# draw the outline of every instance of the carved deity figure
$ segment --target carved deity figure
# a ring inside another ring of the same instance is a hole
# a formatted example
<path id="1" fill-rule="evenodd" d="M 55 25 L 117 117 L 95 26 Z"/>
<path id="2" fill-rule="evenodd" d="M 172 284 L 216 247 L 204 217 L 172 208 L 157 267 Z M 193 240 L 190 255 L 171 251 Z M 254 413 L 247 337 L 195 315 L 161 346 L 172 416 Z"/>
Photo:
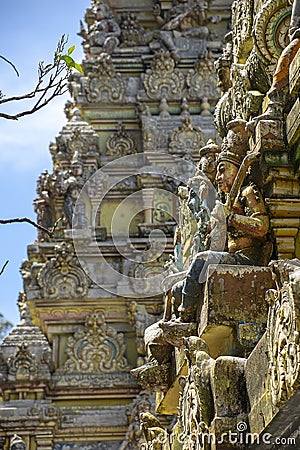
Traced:
<path id="1" fill-rule="evenodd" d="M 159 2 L 154 7 L 154 15 L 161 28 L 159 35 L 161 41 L 171 53 L 174 59 L 179 59 L 177 50 L 174 38 L 182 37 L 195 38 L 206 40 L 209 34 L 209 30 L 206 25 L 206 15 L 205 11 L 206 7 L 206 2 L 202 0 L 198 0 L 192 4 L 189 0 L 177 0 L 167 15 L 166 20 L 161 14 L 161 10 Z"/>
<path id="2" fill-rule="evenodd" d="M 168 385 L 168 371 L 174 345 L 183 337 L 196 333 L 196 323 L 203 304 L 204 288 L 208 266 L 212 264 L 247 265 L 266 265 L 270 256 L 270 247 L 267 237 L 269 225 L 269 219 L 262 196 L 257 187 L 252 183 L 247 181 L 243 171 L 248 139 L 248 135 L 246 131 L 246 121 L 237 119 L 228 123 L 228 133 L 222 144 L 218 160 L 216 180 L 221 195 L 226 199 L 225 208 L 225 214 L 227 218 L 227 246 L 226 251 L 217 251 L 209 250 L 197 253 L 189 267 L 186 275 L 183 281 L 176 283 L 171 290 L 176 314 L 178 318 L 169 322 L 161 321 L 154 324 L 146 330 L 145 337 L 150 359 L 147 364 L 132 371 L 133 375 L 137 377 L 140 384 L 158 390 L 166 390 Z M 227 212 L 226 205 L 233 205 Z M 215 205 L 220 209 L 220 204 Z M 214 214 L 219 215 L 218 210 Z"/>
<path id="3" fill-rule="evenodd" d="M 111 54 L 118 45 L 121 32 L 120 28 L 117 23 L 109 6 L 105 4 L 102 0 L 98 1 L 95 1 L 93 7 L 87 11 L 85 19 L 89 27 L 88 33 L 81 22 L 81 30 L 79 34 L 89 43 L 84 45 L 85 48 L 92 47 L 100 47 L 102 51 Z"/>
<path id="4" fill-rule="evenodd" d="M 144 391 L 142 391 L 136 398 L 130 406 L 127 411 L 129 425 L 126 433 L 124 441 L 120 444 L 119 450 L 138 450 L 144 446 L 142 445 L 146 443 L 143 431 L 141 427 L 140 415 L 144 413 L 150 413 L 152 406 L 151 402 L 149 398 L 149 394 Z"/>
<path id="5" fill-rule="evenodd" d="M 79 197 L 84 184 L 84 180 L 82 176 L 83 172 L 83 164 L 80 157 L 77 152 L 75 152 L 71 164 L 71 172 L 68 178 L 64 181 L 62 186 L 62 190 L 65 194 L 64 205 L 64 212 L 67 220 L 70 227 L 73 225 L 79 228 L 83 228 L 86 224 L 85 210 L 85 206 L 82 202 L 79 205 L 77 201 Z"/>
<path id="6" fill-rule="evenodd" d="M 227 251 L 222 252 L 208 251 L 198 253 L 189 268 L 186 278 L 180 287 L 175 285 L 174 292 L 181 304 L 179 308 L 180 320 L 184 322 L 195 322 L 197 309 L 201 307 L 203 300 L 203 284 L 206 279 L 206 272 L 209 264 L 258 265 L 266 264 L 264 250 L 268 248 L 266 237 L 269 225 L 269 219 L 263 199 L 257 187 L 252 183 L 246 183 L 240 189 L 233 201 L 232 210 L 224 212 L 227 216 Z M 246 121 L 236 119 L 228 124 L 228 133 L 223 142 L 218 159 L 216 181 L 219 190 L 225 199 L 230 196 L 231 190 L 239 171 L 240 166 L 245 156 L 247 147 L 247 134 L 245 130 Z"/>
<path id="7" fill-rule="evenodd" d="M 52 226 L 52 221 L 50 203 L 51 199 L 49 194 L 51 190 L 51 178 L 47 170 L 44 170 L 38 179 L 37 184 L 37 193 L 39 197 L 34 200 L 34 209 L 37 214 L 37 223 L 48 230 Z M 46 232 L 42 230 L 38 230 L 38 241 L 44 241 L 48 239 L 48 236 Z"/>

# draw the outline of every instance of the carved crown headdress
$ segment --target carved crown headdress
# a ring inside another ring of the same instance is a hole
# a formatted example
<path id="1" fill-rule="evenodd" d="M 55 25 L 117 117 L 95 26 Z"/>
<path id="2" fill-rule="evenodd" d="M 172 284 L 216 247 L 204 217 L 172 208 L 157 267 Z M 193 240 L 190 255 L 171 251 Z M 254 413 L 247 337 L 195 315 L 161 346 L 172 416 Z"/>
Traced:
<path id="1" fill-rule="evenodd" d="M 221 145 L 221 151 L 218 157 L 218 163 L 222 161 L 227 161 L 239 166 L 246 154 L 248 149 L 248 139 L 250 135 L 246 128 L 246 121 L 242 119 L 235 119 L 227 123 L 228 132 Z"/>

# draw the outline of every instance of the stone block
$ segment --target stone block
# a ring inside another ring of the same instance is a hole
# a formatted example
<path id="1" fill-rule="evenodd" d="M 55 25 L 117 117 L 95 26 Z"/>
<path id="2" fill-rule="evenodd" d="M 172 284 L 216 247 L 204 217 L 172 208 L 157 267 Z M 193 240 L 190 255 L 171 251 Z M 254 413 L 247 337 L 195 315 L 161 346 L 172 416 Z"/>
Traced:
<path id="1" fill-rule="evenodd" d="M 271 268 L 266 267 L 219 265 L 210 265 L 208 271 L 208 278 L 205 289 L 204 300 L 199 322 L 199 335 L 209 346 L 212 356 L 215 357 L 226 354 L 239 354 L 243 355 L 254 347 L 263 334 L 268 314 L 268 305 L 264 298 L 267 290 L 274 287 L 274 282 Z"/>
<path id="2" fill-rule="evenodd" d="M 258 122 L 258 123 L 255 129 L 255 139 L 257 144 L 258 144 L 262 151 L 269 150 L 285 150 L 285 145 L 283 139 L 283 133 L 282 122 L 279 120 L 262 120 Z"/>

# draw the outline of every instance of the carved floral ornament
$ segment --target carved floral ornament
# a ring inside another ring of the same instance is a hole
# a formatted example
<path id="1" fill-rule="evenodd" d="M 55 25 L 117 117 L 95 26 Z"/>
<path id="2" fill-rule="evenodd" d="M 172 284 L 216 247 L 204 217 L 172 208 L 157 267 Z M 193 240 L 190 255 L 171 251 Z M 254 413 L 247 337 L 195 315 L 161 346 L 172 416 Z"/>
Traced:
<path id="1" fill-rule="evenodd" d="M 300 376 L 300 354 L 299 329 L 297 324 L 299 320 L 299 314 L 298 299 L 293 291 L 292 286 L 285 281 L 280 291 L 272 290 L 268 291 L 267 298 L 270 305 L 267 330 L 268 336 L 268 347 L 270 364 L 269 365 L 269 384 L 273 403 L 277 406 L 279 406 L 292 396 Z"/>
<path id="2" fill-rule="evenodd" d="M 93 65 L 91 70 L 88 74 L 88 77 L 83 79 L 84 87 L 88 101 L 93 103 L 98 102 L 111 102 L 115 103 L 123 101 L 125 92 L 125 84 L 120 73 L 116 73 L 111 56 L 106 53 L 101 53 Z"/>
<path id="3" fill-rule="evenodd" d="M 152 99 L 159 99 L 163 98 L 170 99 L 181 99 L 184 86 L 184 76 L 179 70 L 175 68 L 175 62 L 170 53 L 171 52 L 161 50 L 155 54 L 153 61 L 151 65 L 151 69 L 147 69 L 144 79 L 144 86 L 147 96 Z"/>
<path id="4" fill-rule="evenodd" d="M 127 372 L 131 369 L 125 356 L 126 347 L 123 334 L 116 331 L 113 327 L 109 326 L 105 323 L 105 317 L 103 313 L 91 313 L 86 318 L 84 327 L 68 338 L 66 352 L 68 358 L 63 367 L 57 372 L 70 374 L 73 373 L 96 374 L 98 373 L 107 374 L 115 372 Z"/>
<path id="5" fill-rule="evenodd" d="M 90 282 L 80 264 L 74 253 L 73 247 L 63 242 L 63 243 L 55 247 L 56 256 L 46 263 L 38 275 L 38 283 L 41 288 L 43 298 L 70 298 L 83 297 L 87 295 Z"/>

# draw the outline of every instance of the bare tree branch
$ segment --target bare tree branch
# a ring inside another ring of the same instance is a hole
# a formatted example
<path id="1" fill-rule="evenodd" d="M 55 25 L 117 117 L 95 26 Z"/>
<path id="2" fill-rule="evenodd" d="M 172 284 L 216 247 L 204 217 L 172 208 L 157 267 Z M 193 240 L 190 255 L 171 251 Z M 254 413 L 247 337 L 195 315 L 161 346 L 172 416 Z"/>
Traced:
<path id="1" fill-rule="evenodd" d="M 4 112 L 0 112 L 0 118 L 12 120 L 17 120 L 21 117 L 32 114 L 49 104 L 55 97 L 63 95 L 67 90 L 68 79 L 71 73 L 72 68 L 77 64 L 72 60 L 75 65 L 71 66 L 67 65 L 63 58 L 62 54 L 68 39 L 63 35 L 57 45 L 57 46 L 52 63 L 45 65 L 44 61 L 41 61 L 38 66 L 38 79 L 34 88 L 32 91 L 22 95 L 7 97 L 0 96 L 0 105 L 16 102 L 24 100 L 36 99 L 33 105 L 16 114 L 8 114 Z M 3 56 L 2 58 L 6 60 Z"/>
<path id="2" fill-rule="evenodd" d="M 17 70 L 15 65 L 9 60 L 2 55 L 0 55 L 1 60 L 2 59 L 6 62 L 12 66 L 18 77 L 20 76 L 18 70 Z"/>
<path id="3" fill-rule="evenodd" d="M 7 260 L 2 267 L 0 271 L 0 277 L 2 275 L 6 267 L 9 262 L 9 260 Z"/>
<path id="4" fill-rule="evenodd" d="M 61 218 L 60 218 L 55 222 L 54 226 L 50 229 L 48 229 L 42 226 L 30 219 L 26 217 L 22 217 L 24 218 L 4 219 L 0 219 L 0 224 L 22 223 L 26 222 L 32 225 L 38 229 L 45 232 L 46 233 L 51 237 L 53 237 L 54 232 L 58 224 L 61 220 Z"/>

